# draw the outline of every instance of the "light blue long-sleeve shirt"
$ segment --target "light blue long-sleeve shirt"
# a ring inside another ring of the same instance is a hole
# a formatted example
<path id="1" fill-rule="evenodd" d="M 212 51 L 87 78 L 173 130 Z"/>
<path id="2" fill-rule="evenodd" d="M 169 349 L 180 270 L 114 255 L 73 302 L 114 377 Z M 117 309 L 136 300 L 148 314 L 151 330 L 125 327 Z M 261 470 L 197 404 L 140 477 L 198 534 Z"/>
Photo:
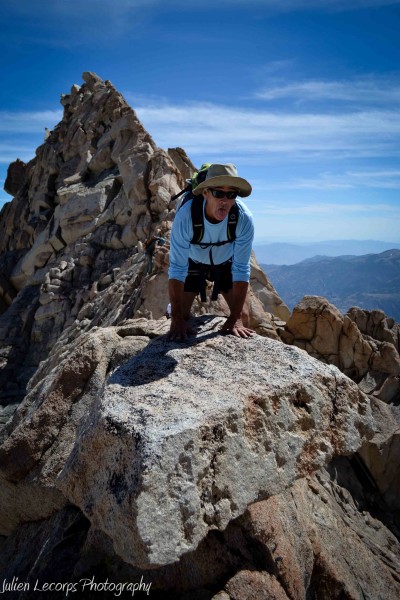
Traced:
<path id="1" fill-rule="evenodd" d="M 198 244 L 190 244 L 193 234 L 193 227 L 191 213 L 191 200 L 185 203 L 176 213 L 173 224 L 170 242 L 170 257 L 169 278 L 185 281 L 188 271 L 188 258 L 196 262 L 211 264 L 210 257 L 210 248 L 212 253 L 212 262 L 217 265 L 225 262 L 232 257 L 232 281 L 250 281 L 250 260 L 254 231 L 253 217 L 246 205 L 241 200 L 235 199 L 238 206 L 238 222 L 236 230 L 236 238 L 234 242 L 202 249 Z M 204 235 L 201 243 L 217 242 L 227 240 L 227 224 L 228 216 L 221 222 L 214 224 L 208 221 L 204 215 Z M 202 208 L 204 214 L 205 200 Z"/>

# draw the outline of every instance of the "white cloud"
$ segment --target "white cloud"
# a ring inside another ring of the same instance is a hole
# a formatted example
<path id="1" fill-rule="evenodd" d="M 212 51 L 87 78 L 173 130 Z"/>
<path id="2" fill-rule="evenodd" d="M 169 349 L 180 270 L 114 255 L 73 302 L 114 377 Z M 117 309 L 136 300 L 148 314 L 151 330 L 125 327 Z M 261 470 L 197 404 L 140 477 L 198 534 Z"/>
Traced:
<path id="1" fill-rule="evenodd" d="M 288 83 L 277 82 L 256 92 L 254 97 L 261 100 L 271 101 L 291 98 L 297 103 L 329 101 L 338 101 L 344 103 L 372 106 L 393 104 L 398 105 L 400 101 L 400 75 L 382 76 L 372 75 L 367 77 L 337 81 L 333 80 L 314 80 L 296 81 Z"/>
<path id="2" fill-rule="evenodd" d="M 400 219 L 400 207 L 385 203 L 370 204 L 349 202 L 348 203 L 342 202 L 338 203 L 332 202 L 318 202 L 302 203 L 294 201 L 283 204 L 279 202 L 263 202 L 262 207 L 257 210 L 257 216 L 266 215 L 284 216 L 291 217 L 311 216 L 313 219 L 322 216 L 326 217 L 330 215 L 342 218 L 346 215 L 369 216 L 382 215 L 390 216 L 390 218 Z"/>
<path id="3" fill-rule="evenodd" d="M 136 112 L 157 143 L 164 148 L 180 146 L 184 148 L 195 161 L 206 156 L 213 160 L 226 156 L 241 165 L 264 166 L 274 161 L 282 165 L 288 160 L 295 160 L 314 165 L 317 176 L 291 178 L 287 177 L 281 182 L 276 178 L 266 189 L 329 190 L 343 190 L 362 187 L 400 189 L 400 171 L 396 169 L 349 169 L 341 173 L 323 171 L 320 165 L 327 160 L 385 157 L 399 157 L 400 114 L 393 110 L 369 110 L 339 114 L 297 113 L 280 113 L 264 110 L 244 109 L 220 105 L 194 102 L 177 105 L 167 103 L 164 99 L 146 98 L 127 93 L 126 98 L 134 104 L 139 101 L 141 105 L 136 108 Z M 54 126 L 62 117 L 62 110 L 28 112 L 0 112 L 0 131 L 8 136 L 0 145 L 0 162 L 9 163 L 17 157 L 29 161 L 34 155 L 34 150 L 43 140 L 44 128 Z"/>
<path id="4" fill-rule="evenodd" d="M 263 184 L 259 189 L 268 190 L 288 189 L 299 190 L 342 190 L 360 188 L 385 189 L 392 190 L 400 189 L 400 171 L 397 170 L 387 171 L 350 171 L 343 173 L 321 173 L 317 177 L 307 178 L 297 178 L 280 182 L 275 182 L 268 185 Z"/>
<path id="5" fill-rule="evenodd" d="M 286 156 L 306 160 L 325 157 L 334 158 L 357 157 L 400 156 L 400 148 L 397 140 L 400 133 L 400 116 L 397 110 L 371 110 L 348 112 L 341 114 L 306 113 L 300 114 L 247 109 L 212 104 L 190 103 L 178 105 L 153 103 L 136 107 L 137 114 L 158 144 L 163 147 L 182 146 L 191 154 L 213 156 L 226 153 L 245 157 L 249 155 L 256 156 L 261 162 L 272 156 Z"/>
<path id="6" fill-rule="evenodd" d="M 305 242 L 335 239 L 358 239 L 362 240 L 373 239 L 390 241 L 399 240 L 399 229 L 400 215 L 393 219 L 393 215 L 383 216 L 376 214 L 360 214 L 354 219 L 347 213 L 341 213 L 338 207 L 338 212 L 333 212 L 329 215 L 323 214 L 283 215 L 264 215 L 256 219 L 256 239 L 261 241 L 290 241 Z"/>
<path id="7" fill-rule="evenodd" d="M 51 129 L 62 119 L 62 110 L 46 110 L 44 111 L 0 111 L 0 132 L 2 139 L 0 146 L 0 163 L 7 164 L 15 160 L 17 157 L 24 161 L 29 161 L 34 157 L 36 148 L 44 142 L 45 132 L 46 127 Z"/>
<path id="8" fill-rule="evenodd" d="M 256 211 L 252 209 L 255 218 L 256 234 L 256 239 L 263 240 L 267 239 L 280 241 L 287 240 L 307 241 L 327 239 L 379 239 L 391 241 L 399 239 L 400 223 L 400 207 L 386 202 L 374 203 L 354 202 L 349 191 L 347 203 L 343 195 L 340 202 L 325 202 L 322 197 L 319 201 L 297 201 L 293 199 L 284 201 L 278 196 L 276 201 L 259 201 L 260 206 Z"/>
<path id="9" fill-rule="evenodd" d="M 381 178 L 390 178 L 388 179 L 396 178 L 400 178 L 400 170 L 382 170 L 380 171 L 364 171 L 354 172 L 352 171 L 348 172 L 348 175 L 353 177 L 360 178 L 372 179 Z"/>
<path id="10" fill-rule="evenodd" d="M 0 111 L 0 132 L 5 133 L 10 133 L 14 134 L 21 133 L 26 134 L 31 133 L 44 132 L 45 127 L 52 128 L 62 119 L 62 110 L 46 110 L 44 111 L 26 111 L 22 112 Z"/>
<path id="11" fill-rule="evenodd" d="M 30 160 L 34 157 L 35 153 L 35 145 L 30 145 L 25 142 L 12 144 L 4 143 L 0 143 L 0 162 L 7 165 L 11 162 L 15 161 L 17 157 L 18 158 L 26 162 Z"/>

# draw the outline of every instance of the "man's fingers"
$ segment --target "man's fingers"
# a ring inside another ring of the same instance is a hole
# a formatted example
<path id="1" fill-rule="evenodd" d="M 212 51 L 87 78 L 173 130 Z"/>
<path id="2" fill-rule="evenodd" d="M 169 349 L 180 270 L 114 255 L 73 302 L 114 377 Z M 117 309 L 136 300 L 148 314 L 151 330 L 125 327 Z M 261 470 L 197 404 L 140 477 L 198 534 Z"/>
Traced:
<path id="1" fill-rule="evenodd" d="M 170 331 L 167 335 L 167 340 L 178 341 L 183 341 L 188 339 L 188 335 L 196 333 L 190 328 L 186 328 L 188 329 L 185 331 L 180 331 L 174 332 L 176 331 Z"/>
<path id="2" fill-rule="evenodd" d="M 242 331 L 244 331 L 246 335 L 246 337 L 251 337 L 253 336 L 255 332 L 253 330 L 246 328 Z"/>
<path id="3" fill-rule="evenodd" d="M 251 336 L 248 334 L 246 330 L 239 330 L 239 333 L 240 337 L 245 338 L 247 338 Z"/>
<path id="4" fill-rule="evenodd" d="M 176 334 L 172 336 L 171 339 L 174 340 L 178 341 L 187 339 L 187 338 L 186 334 Z"/>
<path id="5" fill-rule="evenodd" d="M 227 334 L 231 334 L 237 337 L 245 338 L 249 338 L 253 336 L 254 332 L 253 330 L 247 328 L 241 327 L 232 327 L 224 326 L 223 328 L 222 326 L 222 331 Z"/>

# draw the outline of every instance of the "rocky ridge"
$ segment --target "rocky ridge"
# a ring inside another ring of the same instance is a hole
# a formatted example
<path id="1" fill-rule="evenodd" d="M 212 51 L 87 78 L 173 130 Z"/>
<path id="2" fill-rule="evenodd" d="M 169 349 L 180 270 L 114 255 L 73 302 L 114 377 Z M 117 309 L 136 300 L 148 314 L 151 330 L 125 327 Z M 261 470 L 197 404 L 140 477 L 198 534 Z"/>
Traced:
<path id="1" fill-rule="evenodd" d="M 353 308 L 345 317 L 323 298 L 305 297 L 291 315 L 252 256 L 251 324 L 259 334 L 247 341 L 218 334 L 226 308 L 222 302 L 195 305 L 197 335 L 181 345 L 165 340 L 168 324 L 165 318 L 168 244 L 156 247 L 153 257 L 147 255 L 143 244 L 156 234 L 168 240 L 175 207 L 171 199 L 195 167 L 182 149 L 160 150 L 115 88 L 92 73 L 84 73 L 85 83 L 61 98 L 65 115 L 29 164 L 11 165 L 6 188 L 16 196 L 0 213 L 0 260 L 1 264 L 0 371 L 2 414 L 0 441 L 0 516 L 1 579 L 79 582 L 81 577 L 94 576 L 101 581 L 150 581 L 154 598 L 241 600 L 331 598 L 394 600 L 400 594 L 399 493 L 399 415 L 400 383 L 399 326 L 378 311 L 368 312 Z M 28 591 L 9 597 L 30 598 Z M 39 591 L 34 598 L 52 597 Z"/>

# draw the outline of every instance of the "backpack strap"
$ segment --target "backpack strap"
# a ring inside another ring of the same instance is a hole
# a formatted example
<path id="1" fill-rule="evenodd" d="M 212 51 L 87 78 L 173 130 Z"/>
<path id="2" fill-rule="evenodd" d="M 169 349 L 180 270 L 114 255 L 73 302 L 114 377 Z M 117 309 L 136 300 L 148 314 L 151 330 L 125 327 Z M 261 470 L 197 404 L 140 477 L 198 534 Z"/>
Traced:
<path id="1" fill-rule="evenodd" d="M 231 208 L 228 217 L 227 233 L 229 242 L 233 242 L 236 238 L 236 230 L 238 221 L 239 213 L 238 204 L 237 206 L 236 201 Z"/>
<path id="2" fill-rule="evenodd" d="M 202 195 L 194 196 L 191 207 L 191 213 L 193 228 L 193 236 L 190 242 L 192 244 L 199 244 L 204 236 L 204 218 L 203 209 L 204 199 Z"/>
<path id="3" fill-rule="evenodd" d="M 193 236 L 190 244 L 199 244 L 203 248 L 207 248 L 211 246 L 218 246 L 234 242 L 236 238 L 236 230 L 238 222 L 239 212 L 238 206 L 235 202 L 230 210 L 228 217 L 227 234 L 228 239 L 224 241 L 211 243 L 200 244 L 204 234 L 204 216 L 203 207 L 204 201 L 203 196 L 195 196 L 192 201 L 191 212 L 193 227 Z"/>
<path id="4" fill-rule="evenodd" d="M 187 186 L 179 192 L 173 196 L 171 197 L 171 201 L 173 201 L 180 197 L 182 195 L 186 192 L 192 191 L 191 190 L 191 185 L 189 185 Z"/>

